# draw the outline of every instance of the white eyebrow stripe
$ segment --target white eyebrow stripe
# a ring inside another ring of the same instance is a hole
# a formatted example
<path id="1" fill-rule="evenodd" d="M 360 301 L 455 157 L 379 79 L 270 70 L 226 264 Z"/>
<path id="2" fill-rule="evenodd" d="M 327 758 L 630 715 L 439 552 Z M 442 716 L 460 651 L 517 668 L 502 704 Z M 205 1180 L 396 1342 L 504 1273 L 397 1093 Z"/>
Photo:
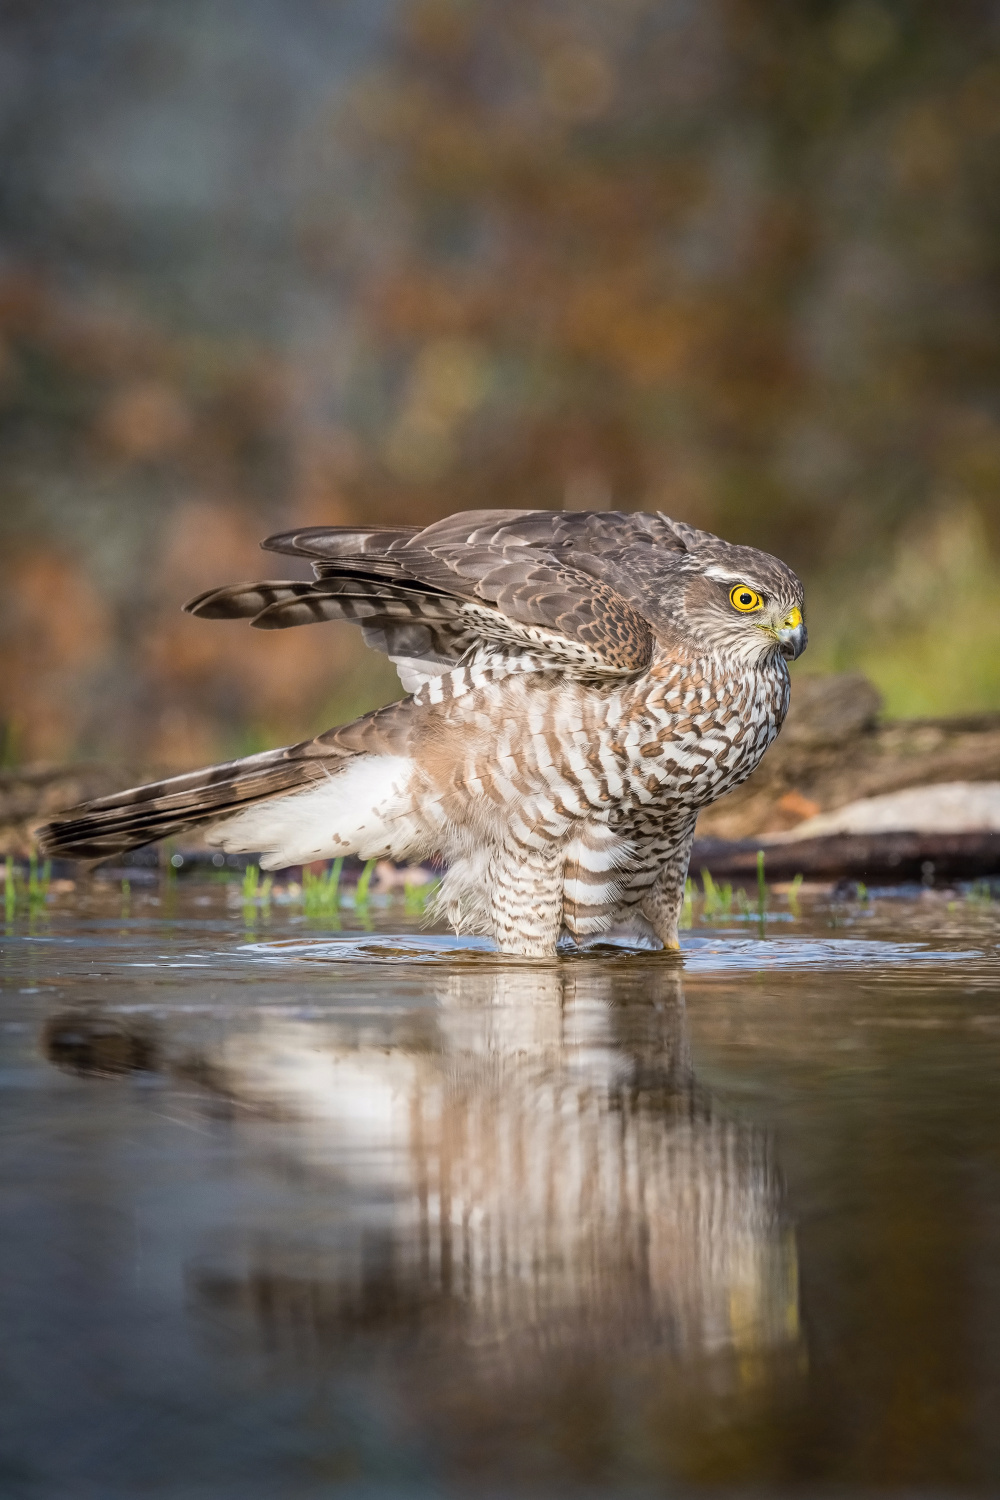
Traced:
<path id="1" fill-rule="evenodd" d="M 745 583 L 749 587 L 762 594 L 767 592 L 762 586 L 756 583 L 744 573 L 734 573 L 716 565 L 710 565 L 704 569 L 705 576 L 721 582 L 738 582 Z"/>

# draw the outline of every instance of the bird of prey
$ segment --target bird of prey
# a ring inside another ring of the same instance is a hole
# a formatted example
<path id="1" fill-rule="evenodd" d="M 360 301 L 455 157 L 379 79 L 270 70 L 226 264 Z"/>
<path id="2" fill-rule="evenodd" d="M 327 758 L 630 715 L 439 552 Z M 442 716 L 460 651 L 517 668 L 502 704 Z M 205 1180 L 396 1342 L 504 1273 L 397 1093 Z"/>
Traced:
<path id="1" fill-rule="evenodd" d="M 315 527 L 270 537 L 263 548 L 311 561 L 315 580 L 232 584 L 200 595 L 185 608 L 207 619 L 247 618 L 260 630 L 342 619 L 360 623 L 366 642 L 389 655 L 409 696 L 311 740 L 104 797 L 68 811 L 41 830 L 40 845 L 49 854 L 99 860 L 199 825 L 223 851 L 259 853 L 262 868 L 272 869 L 344 855 L 412 860 L 437 855 L 447 866 L 439 903 L 457 931 L 488 933 L 503 953 L 547 958 L 566 935 L 581 945 L 613 936 L 673 950 L 697 812 L 747 778 L 779 731 L 790 698 L 787 664 L 806 648 L 802 584 L 783 562 L 658 513 L 487 510 L 462 512 L 426 527 Z"/>

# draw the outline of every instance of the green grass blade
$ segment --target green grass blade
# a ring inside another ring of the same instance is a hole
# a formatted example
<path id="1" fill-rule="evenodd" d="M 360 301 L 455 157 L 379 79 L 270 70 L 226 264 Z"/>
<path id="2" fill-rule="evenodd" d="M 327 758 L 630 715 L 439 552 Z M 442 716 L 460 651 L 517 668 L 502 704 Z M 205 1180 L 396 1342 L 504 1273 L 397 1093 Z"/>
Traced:
<path id="1" fill-rule="evenodd" d="M 373 873 L 377 862 L 374 858 L 365 864 L 357 885 L 355 893 L 355 907 L 359 908 L 368 904 L 369 898 L 369 890 Z"/>

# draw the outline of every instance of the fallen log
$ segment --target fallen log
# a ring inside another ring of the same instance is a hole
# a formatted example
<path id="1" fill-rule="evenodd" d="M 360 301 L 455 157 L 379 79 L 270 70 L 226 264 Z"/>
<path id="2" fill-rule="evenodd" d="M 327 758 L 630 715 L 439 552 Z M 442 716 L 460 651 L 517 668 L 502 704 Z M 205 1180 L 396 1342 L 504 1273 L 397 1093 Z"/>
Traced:
<path id="1" fill-rule="evenodd" d="M 894 832 L 862 835 L 836 835 L 776 843 L 757 840 L 696 839 L 690 865 L 692 876 L 707 868 L 714 879 L 756 882 L 758 850 L 764 849 L 766 881 L 787 881 L 799 875 L 811 880 L 856 880 L 868 885 L 919 883 L 929 886 L 1000 875 L 1000 832 L 933 834 Z"/>

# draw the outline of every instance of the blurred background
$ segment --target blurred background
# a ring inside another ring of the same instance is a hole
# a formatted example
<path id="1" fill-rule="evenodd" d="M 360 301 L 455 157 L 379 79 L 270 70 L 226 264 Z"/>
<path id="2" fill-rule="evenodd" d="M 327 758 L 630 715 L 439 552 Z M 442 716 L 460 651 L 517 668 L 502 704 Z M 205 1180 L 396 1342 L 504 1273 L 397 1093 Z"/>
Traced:
<path id="1" fill-rule="evenodd" d="M 102 757 L 170 770 L 301 738 L 399 693 L 392 670 L 341 625 L 265 634 L 184 617 L 182 602 L 212 584 L 296 572 L 256 550 L 264 534 L 297 524 L 426 520 L 468 506 L 657 509 L 780 554 L 805 577 L 812 644 L 803 668 L 867 672 L 896 716 L 1000 708 L 1000 6 L 990 0 L 383 0 L 9 0 L 0 7 L 0 751 L 4 764 Z"/>

